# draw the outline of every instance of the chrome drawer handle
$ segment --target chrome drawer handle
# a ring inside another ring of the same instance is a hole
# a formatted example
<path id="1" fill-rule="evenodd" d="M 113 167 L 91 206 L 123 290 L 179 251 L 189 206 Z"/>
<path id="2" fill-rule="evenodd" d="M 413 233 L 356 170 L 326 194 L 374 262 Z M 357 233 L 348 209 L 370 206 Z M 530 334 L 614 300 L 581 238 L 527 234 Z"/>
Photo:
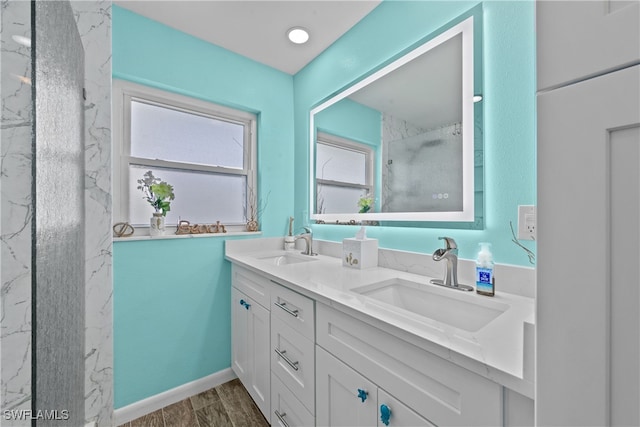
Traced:
<path id="1" fill-rule="evenodd" d="M 286 415 L 286 413 L 284 413 L 280 414 L 278 410 L 275 410 L 274 412 L 276 416 L 283 425 L 285 427 L 289 427 L 288 423 L 284 420 L 284 418 Z"/>
<path id="2" fill-rule="evenodd" d="M 298 365 L 299 363 L 298 361 L 294 362 L 292 362 L 289 358 L 285 356 L 286 350 L 284 350 L 280 351 L 278 348 L 274 348 L 275 351 L 278 355 L 280 357 L 297 372 L 299 369 Z"/>
<path id="3" fill-rule="evenodd" d="M 275 302 L 274 304 L 286 312 L 294 317 L 298 318 L 298 310 L 292 310 L 287 307 L 286 308 L 286 303 L 281 303 Z"/>

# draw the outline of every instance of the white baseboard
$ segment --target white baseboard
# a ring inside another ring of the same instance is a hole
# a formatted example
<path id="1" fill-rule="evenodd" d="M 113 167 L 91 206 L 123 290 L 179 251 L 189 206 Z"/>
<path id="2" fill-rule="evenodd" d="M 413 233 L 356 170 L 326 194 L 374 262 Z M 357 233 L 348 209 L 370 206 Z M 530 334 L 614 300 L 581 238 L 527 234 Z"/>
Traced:
<path id="1" fill-rule="evenodd" d="M 166 391 L 115 410 L 114 417 L 115 425 L 119 426 L 128 422 L 189 397 L 207 390 L 232 380 L 237 377 L 230 367 L 213 374 Z"/>

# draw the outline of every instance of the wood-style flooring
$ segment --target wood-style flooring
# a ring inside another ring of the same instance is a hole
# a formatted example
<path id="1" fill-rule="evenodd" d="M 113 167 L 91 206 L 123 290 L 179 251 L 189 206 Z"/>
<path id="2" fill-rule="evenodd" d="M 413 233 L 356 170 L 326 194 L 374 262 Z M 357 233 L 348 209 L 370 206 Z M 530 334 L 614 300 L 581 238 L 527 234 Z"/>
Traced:
<path id="1" fill-rule="evenodd" d="M 119 427 L 246 427 L 268 427 L 269 425 L 256 405 L 238 379 L 231 381 L 161 409 L 125 424 Z"/>

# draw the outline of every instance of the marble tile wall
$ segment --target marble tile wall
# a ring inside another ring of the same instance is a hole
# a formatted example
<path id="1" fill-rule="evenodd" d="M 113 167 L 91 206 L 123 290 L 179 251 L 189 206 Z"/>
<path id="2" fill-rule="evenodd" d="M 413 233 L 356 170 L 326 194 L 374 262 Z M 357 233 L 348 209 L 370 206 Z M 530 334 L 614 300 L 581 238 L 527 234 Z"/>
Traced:
<path id="1" fill-rule="evenodd" d="M 0 301 L 0 406 L 4 410 L 27 410 L 31 408 L 31 335 L 32 331 L 31 314 L 31 248 L 32 200 L 31 196 L 32 174 L 32 98 L 30 81 L 31 73 L 31 48 L 15 41 L 14 35 L 29 39 L 31 32 L 31 19 L 30 2 L 3 0 L 1 4 L 1 80 L 2 122 L 0 130 L 1 170 L 0 193 L 0 280 L 1 284 Z M 0 420 L 1 425 L 28 426 L 32 423 L 25 418 L 5 420 L 3 416 Z"/>
<path id="2" fill-rule="evenodd" d="M 31 196 L 32 175 L 31 164 L 31 124 L 32 113 L 30 77 L 31 73 L 31 48 L 16 43 L 12 36 L 19 35 L 30 38 L 30 2 L 3 0 L 0 31 L 2 80 L 1 84 L 2 112 L 1 142 L 0 221 L 1 290 L 0 299 L 0 406 L 4 409 L 31 409 L 31 223 L 32 219 Z M 113 384 L 112 310 L 111 173 L 111 0 L 71 2 L 85 51 L 85 70 L 87 97 L 85 113 L 86 133 L 85 141 L 86 223 L 86 307 L 85 412 L 87 422 L 94 421 L 100 426 L 113 425 Z M 31 421 L 10 420 L 10 426 L 30 425 Z"/>
<path id="3" fill-rule="evenodd" d="M 406 121 L 384 114 L 382 129 L 383 150 L 382 157 L 382 180 L 384 184 L 381 190 L 381 208 L 383 212 L 406 211 L 453 211 L 462 209 L 462 175 L 456 173 L 448 165 L 451 158 L 461 158 L 462 146 L 461 124 L 457 124 L 431 129 L 422 129 Z M 405 192 L 407 182 L 420 183 L 419 187 L 411 188 L 411 192 Z M 424 168 L 428 168 L 431 172 L 429 180 L 424 180 Z"/>
<path id="4" fill-rule="evenodd" d="M 113 365 L 112 318 L 112 243 L 111 220 L 112 205 L 111 190 L 111 0 L 91 1 L 71 1 L 72 6 L 85 52 L 85 86 L 86 90 L 85 117 L 86 130 L 85 139 L 85 208 L 86 224 L 85 237 L 86 271 L 85 402 L 85 416 L 87 422 L 95 421 L 99 427 L 113 425 Z"/>

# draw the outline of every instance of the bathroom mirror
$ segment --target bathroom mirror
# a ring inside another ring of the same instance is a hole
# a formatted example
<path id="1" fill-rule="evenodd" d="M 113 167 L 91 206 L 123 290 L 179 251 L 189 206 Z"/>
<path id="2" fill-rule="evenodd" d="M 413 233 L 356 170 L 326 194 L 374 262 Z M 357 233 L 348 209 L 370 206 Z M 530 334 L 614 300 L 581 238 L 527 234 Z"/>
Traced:
<path id="1" fill-rule="evenodd" d="M 450 226 L 460 228 L 482 228 L 482 101 L 481 9 L 475 8 L 442 28 L 313 108 L 310 113 L 310 210 L 312 219 L 325 223 L 375 221 L 385 225 Z"/>

